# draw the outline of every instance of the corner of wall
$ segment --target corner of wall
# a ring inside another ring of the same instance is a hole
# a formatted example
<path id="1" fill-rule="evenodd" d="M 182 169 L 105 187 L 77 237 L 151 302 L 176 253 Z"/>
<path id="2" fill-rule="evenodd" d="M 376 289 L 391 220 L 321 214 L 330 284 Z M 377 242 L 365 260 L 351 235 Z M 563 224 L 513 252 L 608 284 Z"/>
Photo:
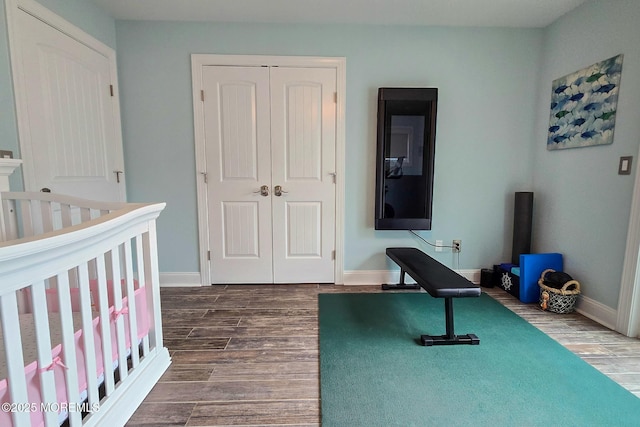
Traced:
<path id="1" fill-rule="evenodd" d="M 612 330 L 616 330 L 617 316 L 617 310 L 616 310 L 590 298 L 580 295 L 578 298 L 576 305 L 576 311 L 586 317 Z"/>

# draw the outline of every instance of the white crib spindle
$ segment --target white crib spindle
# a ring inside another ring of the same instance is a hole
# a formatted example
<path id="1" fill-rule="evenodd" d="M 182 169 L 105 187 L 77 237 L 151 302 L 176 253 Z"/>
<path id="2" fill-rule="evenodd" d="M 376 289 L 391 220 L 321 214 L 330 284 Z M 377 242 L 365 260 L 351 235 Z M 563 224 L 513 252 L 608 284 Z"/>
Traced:
<path id="1" fill-rule="evenodd" d="M 40 213 L 41 229 L 41 233 L 46 233 L 54 230 L 53 219 L 53 212 L 51 203 L 48 201 L 40 201 Z"/>
<path id="2" fill-rule="evenodd" d="M 22 222 L 23 232 L 21 237 L 30 237 L 35 234 L 32 211 L 31 209 L 32 203 L 28 200 L 20 200 L 20 214 Z"/>
<path id="3" fill-rule="evenodd" d="M 157 238 L 155 221 L 148 221 L 148 231 L 145 235 L 145 259 L 146 271 L 148 275 L 147 298 L 151 322 L 150 327 L 150 344 L 153 349 L 163 348 L 162 325 L 161 320 L 159 282 L 159 270 L 157 253 Z"/>
<path id="4" fill-rule="evenodd" d="M 95 373 L 97 372 L 97 364 L 95 350 L 95 341 L 90 291 L 89 275 L 87 263 L 83 263 L 78 266 L 78 272 L 80 299 L 80 304 L 82 323 L 85 366 L 87 385 L 88 401 L 90 405 L 99 404 L 98 384 Z"/>
<path id="5" fill-rule="evenodd" d="M 31 303 L 33 308 L 33 312 L 36 336 L 38 363 L 42 397 L 42 402 L 46 404 L 55 404 L 57 401 L 55 384 L 54 371 L 44 368 L 51 366 L 52 360 L 50 329 L 44 281 L 39 281 L 31 286 Z M 52 410 L 43 412 L 45 422 L 47 426 L 54 426 L 58 424 L 58 416 L 57 411 Z"/>
<path id="6" fill-rule="evenodd" d="M 114 278 L 112 283 L 114 299 L 113 314 L 115 322 L 116 336 L 116 343 L 118 355 L 118 364 L 120 377 L 120 381 L 124 380 L 128 375 L 127 362 L 127 358 L 125 342 L 123 310 L 122 301 L 121 272 L 120 263 L 119 246 L 111 250 L 112 268 Z"/>
<path id="7" fill-rule="evenodd" d="M 104 254 L 96 258 L 96 264 L 98 287 L 98 303 L 100 322 L 100 330 L 101 338 L 104 374 L 105 393 L 107 397 L 113 393 L 114 387 L 114 378 L 112 374 L 112 356 L 111 337 L 109 313 L 107 290 L 107 286 L 105 262 Z"/>
<path id="8" fill-rule="evenodd" d="M 2 197 L 2 191 L 0 191 L 0 242 L 11 240 L 11 239 L 7 237 L 7 231 L 5 231 L 9 228 L 6 226 L 5 215 L 6 215 L 5 204 Z M 2 178 L 2 176 L 0 176 L 0 181 Z"/>
<path id="9" fill-rule="evenodd" d="M 74 328 L 73 324 L 69 282 L 68 281 L 68 272 L 63 272 L 57 276 L 58 294 L 58 300 L 60 311 L 60 315 L 62 335 L 62 347 L 64 356 L 66 387 L 68 402 L 79 404 L 80 402 L 78 379 L 78 369 L 75 348 Z M 79 426 L 82 422 L 81 413 L 76 410 L 69 410 L 69 419 L 71 427 Z"/>
<path id="10" fill-rule="evenodd" d="M 12 380 L 8 382 L 12 403 L 17 404 L 28 404 L 29 401 L 24 370 L 24 363 L 20 328 L 15 325 L 19 325 L 16 295 L 14 291 L 0 296 L 0 314 L 3 332 L 8 377 Z M 12 413 L 14 427 L 25 427 L 30 426 L 30 419 L 28 411 L 16 411 Z"/>
<path id="11" fill-rule="evenodd" d="M 72 225 L 72 218 L 71 205 L 61 203 L 60 206 L 61 223 L 63 228 L 68 227 Z"/>
<path id="12" fill-rule="evenodd" d="M 81 222 L 84 222 L 89 221 L 92 219 L 91 210 L 90 208 L 80 208 L 80 216 Z"/>
<path id="13" fill-rule="evenodd" d="M 137 235 L 135 239 L 136 245 L 136 251 L 137 271 L 138 275 L 139 287 L 142 288 L 146 286 L 145 265 L 145 259 L 144 248 L 143 235 Z M 142 341 L 142 353 L 145 357 L 149 352 L 149 333 L 147 332 L 144 337 Z M 146 288 L 141 291 L 147 293 Z M 142 314 L 148 317 L 148 313 Z"/>
<path id="14" fill-rule="evenodd" d="M 112 266 L 113 264 L 113 256 L 111 251 L 109 251 L 105 253 L 105 262 L 107 266 Z M 109 280 L 114 280 L 112 268 L 107 268 L 106 271 L 106 279 Z"/>
<path id="15" fill-rule="evenodd" d="M 129 331 L 131 355 L 132 368 L 135 369 L 139 363 L 138 341 L 137 310 L 134 286 L 133 267 L 133 261 L 131 245 L 131 240 L 124 243 L 124 257 L 125 267 L 126 293 L 128 305 Z"/>
<path id="16" fill-rule="evenodd" d="M 60 203 L 60 216 L 62 229 L 63 228 L 69 227 L 73 225 L 72 216 L 72 212 L 71 205 L 67 203 Z M 69 271 L 69 276 L 71 287 L 78 287 L 78 282 L 77 271 L 75 268 Z"/>
<path id="17" fill-rule="evenodd" d="M 13 240 L 18 238 L 19 236 L 17 221 L 17 216 L 16 205 L 14 200 L 6 200 L 2 199 L 3 207 L 3 214 L 5 237 L 6 240 Z"/>

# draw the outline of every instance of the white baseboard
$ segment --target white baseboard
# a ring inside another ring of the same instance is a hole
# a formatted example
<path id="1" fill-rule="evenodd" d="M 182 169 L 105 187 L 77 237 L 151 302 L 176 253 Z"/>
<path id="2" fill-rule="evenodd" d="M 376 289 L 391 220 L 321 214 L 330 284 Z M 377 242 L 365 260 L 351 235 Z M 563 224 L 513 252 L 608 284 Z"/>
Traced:
<path id="1" fill-rule="evenodd" d="M 464 269 L 460 270 L 455 270 L 456 272 L 466 278 L 473 283 L 479 285 L 481 281 L 481 269 Z"/>
<path id="2" fill-rule="evenodd" d="M 344 271 L 344 285 L 377 285 L 385 283 L 399 283 L 400 270 L 356 270 L 354 271 Z M 462 270 L 455 270 L 461 275 L 476 284 L 480 284 L 480 269 L 466 269 Z M 407 274 L 406 279 L 405 278 L 406 283 L 415 283 Z"/>
<path id="3" fill-rule="evenodd" d="M 400 270 L 357 270 L 355 271 L 344 271 L 344 285 L 373 285 L 385 283 L 398 283 Z M 160 286 L 165 287 L 183 287 L 202 286 L 200 274 L 197 272 L 171 272 L 167 273 L 160 273 Z M 459 274 L 476 284 L 480 283 L 480 269 L 467 269 L 463 270 L 456 270 Z M 407 274 L 406 283 L 415 283 Z"/>
<path id="4" fill-rule="evenodd" d="M 160 287 L 185 287 L 202 286 L 201 280 L 200 273 L 196 272 L 173 272 L 169 273 L 160 273 Z"/>
<path id="5" fill-rule="evenodd" d="M 617 310 L 614 309 L 587 297 L 580 295 L 577 300 L 575 309 L 579 313 L 610 329 L 615 330 L 617 321 Z"/>
<path id="6" fill-rule="evenodd" d="M 354 271 L 345 271 L 343 277 L 344 285 L 379 285 L 385 283 L 397 283 L 399 279 L 399 271 L 377 270 L 358 270 Z M 409 278 L 407 278 L 407 283 L 415 283 Z"/>

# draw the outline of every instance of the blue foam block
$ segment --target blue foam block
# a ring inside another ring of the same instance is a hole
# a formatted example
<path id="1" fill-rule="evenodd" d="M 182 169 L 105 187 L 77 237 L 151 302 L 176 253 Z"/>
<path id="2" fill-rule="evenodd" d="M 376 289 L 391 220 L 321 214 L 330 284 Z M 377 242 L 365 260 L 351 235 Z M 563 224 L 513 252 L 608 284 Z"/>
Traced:
<path id="1" fill-rule="evenodd" d="M 524 303 L 531 303 L 539 301 L 539 290 L 538 281 L 542 272 L 547 269 L 552 269 L 558 271 L 563 271 L 563 256 L 559 253 L 543 253 L 539 254 L 524 254 L 520 255 L 520 300 Z"/>

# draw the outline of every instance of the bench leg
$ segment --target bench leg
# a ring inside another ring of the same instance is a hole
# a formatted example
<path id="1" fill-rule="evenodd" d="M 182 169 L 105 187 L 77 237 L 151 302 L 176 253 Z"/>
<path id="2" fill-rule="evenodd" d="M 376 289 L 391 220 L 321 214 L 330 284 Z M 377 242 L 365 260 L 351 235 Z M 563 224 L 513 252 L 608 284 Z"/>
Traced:
<path id="1" fill-rule="evenodd" d="M 382 290 L 417 290 L 421 287 L 417 284 L 405 284 L 405 270 L 401 268 L 400 283 L 396 284 L 382 284 L 381 287 Z"/>
<path id="2" fill-rule="evenodd" d="M 474 334 L 459 335 L 455 335 L 454 330 L 453 301 L 453 297 L 445 297 L 445 311 L 446 331 L 446 335 L 437 336 L 425 335 L 421 335 L 421 341 L 424 346 L 443 345 L 456 345 L 461 344 L 478 345 L 480 341 L 478 337 Z"/>

